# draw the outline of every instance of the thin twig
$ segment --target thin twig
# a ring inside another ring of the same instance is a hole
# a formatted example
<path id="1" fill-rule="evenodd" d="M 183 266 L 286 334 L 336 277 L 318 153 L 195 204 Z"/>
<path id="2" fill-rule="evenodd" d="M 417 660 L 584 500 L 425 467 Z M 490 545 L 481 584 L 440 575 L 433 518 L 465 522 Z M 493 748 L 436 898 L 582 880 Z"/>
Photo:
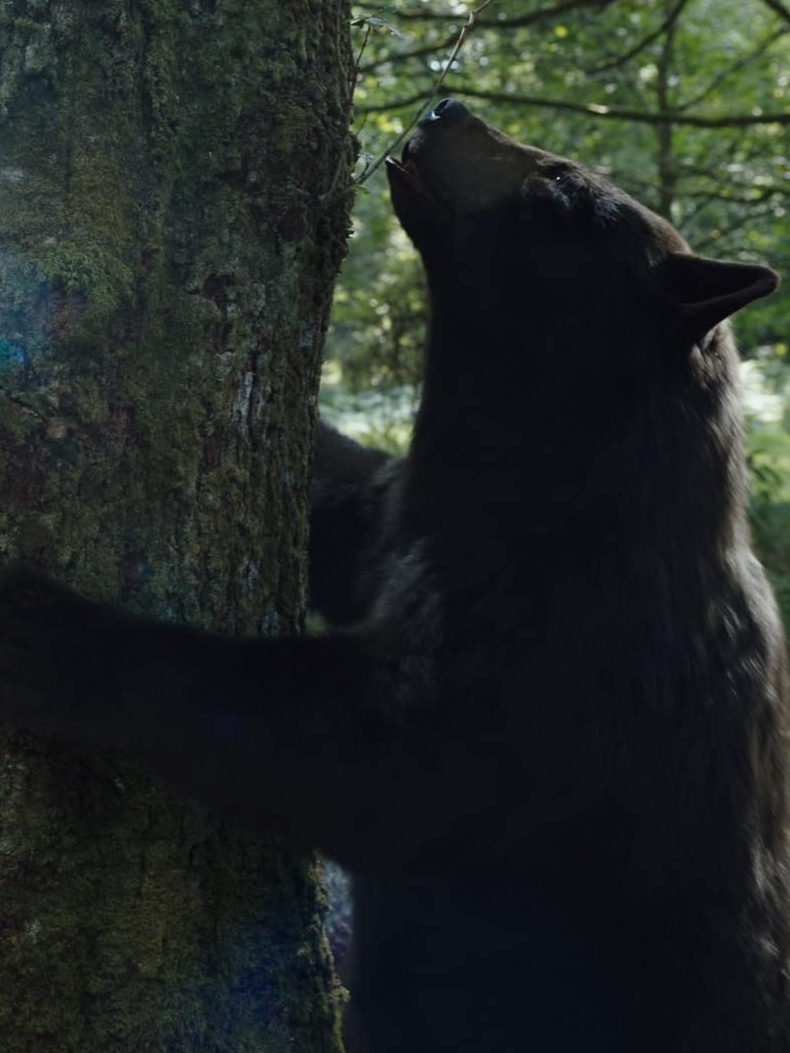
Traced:
<path id="1" fill-rule="evenodd" d="M 702 91 L 684 102 L 678 104 L 677 109 L 682 112 L 694 107 L 707 98 L 731 76 L 744 68 L 766 51 L 777 41 L 790 32 L 790 22 L 787 26 L 783 26 L 769 35 L 754 49 L 749 53 L 719 72 Z"/>
<path id="2" fill-rule="evenodd" d="M 598 75 L 623 66 L 649 46 L 675 24 L 683 8 L 690 0 L 678 0 L 660 25 L 649 33 L 624 53 L 607 59 L 600 64 L 586 69 L 585 73 L 589 76 Z"/>
<path id="3" fill-rule="evenodd" d="M 706 251 L 712 246 L 722 244 L 730 234 L 748 225 L 752 226 L 755 219 L 767 215 L 769 210 L 765 208 L 740 213 L 737 219 L 724 227 L 718 228 L 715 233 L 696 239 L 695 245 L 696 251 Z"/>
<path id="4" fill-rule="evenodd" d="M 591 7 L 604 8 L 615 0 L 564 0 L 549 7 L 541 8 L 516 17 L 501 17 L 497 19 L 480 19 L 476 21 L 476 29 L 498 32 L 507 32 L 513 29 L 526 28 L 563 17 L 574 11 Z M 361 67 L 362 75 L 369 74 L 381 65 L 401 63 L 435 54 L 452 45 L 455 38 L 455 33 L 440 41 L 418 47 L 410 51 L 396 52 L 375 59 Z M 425 22 L 435 22 L 442 24 L 447 21 L 457 21 L 458 15 L 441 15 L 429 12 L 418 12 L 404 13 L 397 14 L 398 19 L 409 18 Z"/>
<path id="5" fill-rule="evenodd" d="M 372 30 L 372 24 L 366 22 L 365 32 L 361 46 L 356 59 L 351 82 L 352 93 L 354 91 L 360 71 L 362 58 L 369 40 Z"/>
<path id="6" fill-rule="evenodd" d="M 460 51 L 474 26 L 477 15 L 490 6 L 496 0 L 486 0 L 469 13 L 466 24 L 462 28 L 449 59 L 429 94 L 423 97 L 420 105 L 415 115 L 410 123 L 372 165 L 365 169 L 355 182 L 358 186 L 364 184 L 378 169 L 409 134 L 428 110 L 432 101 L 439 92 Z"/>

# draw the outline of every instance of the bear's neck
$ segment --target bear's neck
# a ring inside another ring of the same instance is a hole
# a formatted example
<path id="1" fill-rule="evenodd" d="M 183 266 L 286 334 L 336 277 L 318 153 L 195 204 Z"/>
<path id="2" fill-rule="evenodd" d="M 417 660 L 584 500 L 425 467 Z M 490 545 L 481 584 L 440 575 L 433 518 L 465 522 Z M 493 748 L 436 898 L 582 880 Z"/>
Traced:
<path id="1" fill-rule="evenodd" d="M 746 477 L 740 413 L 734 393 L 734 364 L 724 348 L 718 376 L 698 385 L 691 369 L 689 384 L 674 400 L 663 390 L 634 393 L 612 392 L 611 399 L 591 399 L 586 385 L 574 377 L 558 375 L 556 388 L 530 384 L 530 362 L 535 362 L 536 348 L 493 349 L 488 369 L 458 359 L 458 343 L 433 344 L 427 357 L 424 392 L 408 460 L 404 512 L 407 537 L 434 537 L 437 547 L 460 559 L 483 546 L 500 549 L 504 557 L 531 539 L 538 543 L 561 534 L 600 538 L 600 545 L 621 544 L 625 536 L 634 543 L 701 554 L 722 553 L 745 540 Z M 707 423 L 708 442 L 701 443 L 698 416 L 716 416 Z M 717 398 L 709 396 L 712 382 L 721 389 Z"/>

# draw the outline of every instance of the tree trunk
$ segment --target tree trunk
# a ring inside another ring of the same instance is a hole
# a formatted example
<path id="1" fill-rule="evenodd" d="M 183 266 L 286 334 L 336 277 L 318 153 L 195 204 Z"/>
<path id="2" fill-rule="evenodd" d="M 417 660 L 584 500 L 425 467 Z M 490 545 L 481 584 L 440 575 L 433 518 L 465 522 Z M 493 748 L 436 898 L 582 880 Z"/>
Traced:
<path id="1" fill-rule="evenodd" d="M 350 84 L 347 2 L 330 0 L 0 0 L 0 560 L 20 555 L 94 597 L 115 597 L 130 609 L 235 633 L 298 631 L 303 614 L 306 485 L 323 329 L 347 230 Z M 3 1053 L 234 1051 L 323 1053 L 339 1049 L 334 978 L 326 950 L 314 867 L 222 826 L 157 786 L 126 757 L 94 753 L 5 731 L 0 742 L 0 1042 Z"/>

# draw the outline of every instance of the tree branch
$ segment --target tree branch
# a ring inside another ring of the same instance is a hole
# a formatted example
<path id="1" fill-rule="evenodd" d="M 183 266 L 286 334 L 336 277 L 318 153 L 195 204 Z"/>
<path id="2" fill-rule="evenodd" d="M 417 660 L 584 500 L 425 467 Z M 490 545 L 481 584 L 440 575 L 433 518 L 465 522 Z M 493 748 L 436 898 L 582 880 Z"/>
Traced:
<path id="1" fill-rule="evenodd" d="M 592 7 L 604 8 L 616 0 L 563 0 L 563 2 L 516 17 L 496 19 L 476 19 L 476 28 L 496 31 L 527 27 L 543 21 L 549 21 L 563 16 L 572 11 Z M 393 52 L 382 58 L 373 60 L 361 67 L 361 72 L 365 74 L 370 73 L 382 65 L 387 64 L 402 63 L 412 59 L 422 58 L 444 50 L 455 42 L 455 33 L 434 43 L 421 46 L 410 51 Z M 427 11 L 397 12 L 387 7 L 375 6 L 368 9 L 379 12 L 389 12 L 393 20 L 407 20 L 427 22 L 458 22 L 461 16 L 440 14 Z"/>
<path id="2" fill-rule="evenodd" d="M 585 71 L 588 75 L 597 75 L 623 66 L 655 41 L 674 25 L 689 0 L 676 0 L 678 1 L 659 26 L 644 37 L 629 49 L 618 56 L 609 59 L 597 66 L 589 68 Z"/>
<path id="3" fill-rule="evenodd" d="M 715 233 L 695 239 L 695 251 L 704 252 L 714 246 L 722 244 L 730 234 L 753 223 L 755 216 L 765 215 L 766 209 L 754 211 L 750 210 L 747 214 L 741 213 L 733 222 L 722 228 L 717 228 Z"/>
<path id="4" fill-rule="evenodd" d="M 763 0 L 763 3 L 774 13 L 782 19 L 790 26 L 790 8 L 786 7 L 780 0 Z"/>
<path id="5" fill-rule="evenodd" d="M 770 48 L 776 41 L 790 32 L 790 24 L 786 27 L 782 27 L 768 36 L 749 53 L 720 72 L 701 92 L 677 106 L 677 110 L 683 112 L 697 105 L 712 93 L 728 78 L 746 66 Z"/>
<path id="6" fill-rule="evenodd" d="M 365 75 L 375 71 L 380 66 L 405 62 L 409 60 L 422 58 L 436 54 L 442 53 L 455 42 L 456 35 L 452 34 L 430 44 L 422 46 L 413 50 L 400 52 L 394 51 L 383 57 L 375 59 L 361 66 L 359 72 Z"/>
<path id="7" fill-rule="evenodd" d="M 719 116 L 687 113 L 674 109 L 660 113 L 594 103 L 577 103 L 544 97 L 518 95 L 499 92 L 487 92 L 467 87 L 445 85 L 447 94 L 456 96 L 525 107 L 542 108 L 578 113 L 607 120 L 616 120 L 654 125 L 667 124 L 705 128 L 728 128 L 768 125 L 790 125 L 790 112 L 772 112 L 756 114 L 723 114 Z M 425 99 L 425 93 L 420 93 L 390 101 L 385 103 L 357 106 L 356 111 L 360 114 L 389 112 L 411 106 Z"/>
<path id="8" fill-rule="evenodd" d="M 777 196 L 786 196 L 790 194 L 790 190 L 779 186 L 757 186 L 752 193 L 748 191 L 741 195 L 722 192 L 706 191 L 685 191 L 677 195 L 679 199 L 688 200 L 702 200 L 706 202 L 714 201 L 727 204 L 734 204 L 747 205 L 763 203 Z"/>
<path id="9" fill-rule="evenodd" d="M 605 8 L 617 0 L 563 0 L 555 5 L 530 12 L 520 16 L 481 20 L 477 22 L 477 28 L 502 29 L 519 28 L 531 25 L 544 19 L 549 19 L 561 16 L 570 11 L 586 8 Z M 458 24 L 464 18 L 463 14 L 447 14 L 416 9 L 411 11 L 402 11 L 391 5 L 375 5 L 366 4 L 366 10 L 381 15 L 385 15 L 394 21 L 404 22 L 408 21 Z"/>

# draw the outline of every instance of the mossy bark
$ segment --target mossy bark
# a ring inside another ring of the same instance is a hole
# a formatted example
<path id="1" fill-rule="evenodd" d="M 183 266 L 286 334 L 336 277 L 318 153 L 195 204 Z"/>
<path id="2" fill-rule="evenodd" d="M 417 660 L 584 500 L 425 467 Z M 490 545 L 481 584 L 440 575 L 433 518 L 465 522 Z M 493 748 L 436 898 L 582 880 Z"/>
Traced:
<path id="1" fill-rule="evenodd" d="M 322 336 L 347 230 L 350 90 L 349 13 L 346 0 L 0 0 L 0 560 L 22 556 L 93 596 L 116 598 L 130 609 L 236 633 L 292 631 L 300 627 L 304 592 L 305 494 Z M 156 785 L 127 757 L 94 753 L 4 730 L 0 739 L 0 1047 L 5 1053 L 169 1051 L 338 1051 L 333 972 L 325 948 L 314 867 L 224 827 Z"/>

